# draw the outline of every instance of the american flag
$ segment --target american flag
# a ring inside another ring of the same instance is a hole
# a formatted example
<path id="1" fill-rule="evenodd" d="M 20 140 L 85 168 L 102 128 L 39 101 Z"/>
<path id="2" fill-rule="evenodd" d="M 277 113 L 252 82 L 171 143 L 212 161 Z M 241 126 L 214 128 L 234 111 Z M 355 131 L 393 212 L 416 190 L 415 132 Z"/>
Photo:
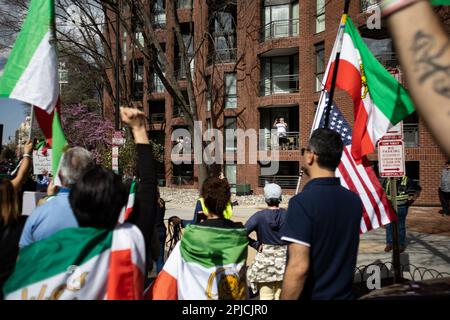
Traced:
<path id="1" fill-rule="evenodd" d="M 351 155 L 352 129 L 335 103 L 333 102 L 330 113 L 329 124 L 329 128 L 340 134 L 345 147 L 340 163 L 336 171 L 336 175 L 341 178 L 341 184 L 348 189 L 358 194 L 362 200 L 364 209 L 359 232 L 364 233 L 390 223 L 397 218 L 376 175 L 369 163 L 367 158 L 363 157 L 362 163 L 357 163 Z M 324 127 L 325 111 L 328 100 L 328 92 L 324 90 L 317 111 L 312 130 Z"/>

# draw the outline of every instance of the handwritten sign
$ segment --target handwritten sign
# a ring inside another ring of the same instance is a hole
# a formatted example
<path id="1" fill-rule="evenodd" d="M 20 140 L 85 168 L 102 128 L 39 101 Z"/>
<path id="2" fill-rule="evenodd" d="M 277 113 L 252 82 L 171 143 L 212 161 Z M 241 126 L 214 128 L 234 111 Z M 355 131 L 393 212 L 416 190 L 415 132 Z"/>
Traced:
<path id="1" fill-rule="evenodd" d="M 52 171 L 52 150 L 48 149 L 45 156 L 42 154 L 41 150 L 36 151 L 33 151 L 33 174 L 37 175 L 40 174 L 51 173 Z"/>

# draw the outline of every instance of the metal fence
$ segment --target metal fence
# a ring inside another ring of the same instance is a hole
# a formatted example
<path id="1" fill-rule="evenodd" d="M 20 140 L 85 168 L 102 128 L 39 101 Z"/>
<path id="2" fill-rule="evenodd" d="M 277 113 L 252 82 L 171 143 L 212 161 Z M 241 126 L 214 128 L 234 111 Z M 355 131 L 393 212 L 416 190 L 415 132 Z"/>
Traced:
<path id="1" fill-rule="evenodd" d="M 274 183 L 278 184 L 281 188 L 286 189 L 296 189 L 298 180 L 298 175 L 293 176 L 283 175 L 276 175 L 272 176 L 259 176 L 258 179 L 258 186 L 260 187 L 264 187 L 266 183 Z"/>
<path id="2" fill-rule="evenodd" d="M 291 75 L 278 75 L 270 77 L 263 78 L 260 82 L 260 96 L 264 96 L 283 93 L 294 93 L 299 91 L 299 74 L 293 74 Z"/>
<path id="3" fill-rule="evenodd" d="M 293 131 L 291 132 L 287 132 L 286 135 L 286 140 L 278 143 L 274 145 L 272 145 L 271 137 L 271 133 L 267 132 L 262 138 L 264 142 L 260 146 L 259 150 L 263 151 L 270 150 L 299 150 L 299 145 L 300 147 L 299 140 L 300 142 L 299 132 L 297 131 Z"/>

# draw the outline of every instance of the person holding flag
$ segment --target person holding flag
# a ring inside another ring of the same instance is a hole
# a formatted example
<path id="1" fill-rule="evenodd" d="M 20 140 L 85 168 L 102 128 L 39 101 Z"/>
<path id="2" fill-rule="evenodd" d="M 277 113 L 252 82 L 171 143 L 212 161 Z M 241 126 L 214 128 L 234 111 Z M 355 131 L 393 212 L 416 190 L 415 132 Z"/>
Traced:
<path id="1" fill-rule="evenodd" d="M 5 66 L 3 74 L 0 78 L 0 97 L 16 99 L 31 105 L 32 109 L 31 113 L 32 117 L 31 122 L 36 118 L 48 144 L 52 147 L 52 175 L 56 177 L 60 158 L 67 143 L 60 122 L 60 89 L 58 75 L 58 63 L 56 46 L 55 23 L 55 6 L 53 0 L 31 0 L 29 6 L 28 13 Z"/>
<path id="2" fill-rule="evenodd" d="M 202 222 L 188 225 L 181 240 L 176 245 L 146 296 L 154 300 L 243 300 L 247 297 L 245 267 L 248 241 L 247 236 L 247 231 L 242 223 L 233 222 L 225 217 L 224 213 L 231 196 L 230 187 L 226 179 L 222 179 L 215 177 L 208 177 L 202 185 L 202 193 L 208 213 L 207 219 Z"/>
<path id="3" fill-rule="evenodd" d="M 145 128 L 145 114 L 137 109 L 121 108 L 122 122 L 129 125 L 132 129 L 137 148 L 140 178 L 139 187 L 136 193 L 136 202 L 131 215 L 124 224 L 118 223 L 119 216 L 127 201 L 127 191 L 119 176 L 111 171 L 97 166 L 87 171 L 73 187 L 68 198 L 79 227 L 61 230 L 49 238 L 39 241 L 20 250 L 19 255 L 14 272 L 5 284 L 3 290 L 5 298 L 9 300 L 48 299 L 80 299 L 84 300 L 109 299 L 142 299 L 146 266 L 146 261 L 152 262 L 152 257 L 148 254 L 155 225 L 156 199 L 156 166 Z"/>

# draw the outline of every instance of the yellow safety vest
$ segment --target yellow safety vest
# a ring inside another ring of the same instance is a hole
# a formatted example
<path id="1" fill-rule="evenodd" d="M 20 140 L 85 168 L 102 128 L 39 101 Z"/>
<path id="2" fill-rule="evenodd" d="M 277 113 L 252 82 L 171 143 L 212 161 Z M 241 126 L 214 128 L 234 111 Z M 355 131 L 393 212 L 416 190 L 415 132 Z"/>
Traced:
<path id="1" fill-rule="evenodd" d="M 403 190 L 397 190 L 397 194 L 396 198 L 397 202 L 404 202 L 408 200 L 409 196 L 409 195 L 407 192 L 406 188 L 408 181 L 407 175 L 406 177 L 405 175 L 402 179 L 400 186 L 404 187 L 401 189 Z M 390 184 L 391 180 L 389 179 L 388 178 L 385 191 L 388 199 L 391 200 L 392 200 L 391 194 L 390 191 Z"/>
<path id="2" fill-rule="evenodd" d="M 223 213 L 224 218 L 227 219 L 231 219 L 232 213 L 232 206 L 230 202 L 229 202 L 226 207 L 225 211 Z M 199 198 L 199 200 L 201 204 L 203 213 L 206 215 L 208 215 L 208 210 L 206 207 L 204 200 L 204 198 Z"/>

